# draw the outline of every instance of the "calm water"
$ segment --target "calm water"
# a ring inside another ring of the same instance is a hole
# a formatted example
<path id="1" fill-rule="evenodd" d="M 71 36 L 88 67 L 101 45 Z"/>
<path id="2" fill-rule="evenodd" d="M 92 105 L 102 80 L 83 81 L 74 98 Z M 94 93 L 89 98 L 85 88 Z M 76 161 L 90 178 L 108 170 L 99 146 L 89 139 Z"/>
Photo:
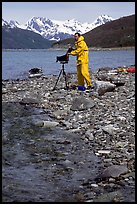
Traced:
<path id="1" fill-rule="evenodd" d="M 61 66 L 60 62 L 56 63 L 56 56 L 60 56 L 65 54 L 67 52 L 64 50 L 49 50 L 45 49 L 39 50 L 35 49 L 37 50 L 6 50 L 2 51 L 2 79 L 18 79 L 16 78 L 22 79 L 27 77 L 28 75 L 28 71 L 32 68 L 37 67 L 42 69 L 45 75 L 58 75 L 60 71 L 61 67 Z M 132 50 L 118 50 L 96 51 L 89 51 L 89 70 L 91 70 L 94 72 L 98 69 L 104 67 L 108 67 L 115 68 L 119 66 L 123 66 L 134 65 L 135 63 L 135 50 L 130 49 Z M 76 59 L 74 56 L 70 56 L 68 64 L 65 64 L 65 67 L 66 73 L 71 73 L 76 72 Z"/>

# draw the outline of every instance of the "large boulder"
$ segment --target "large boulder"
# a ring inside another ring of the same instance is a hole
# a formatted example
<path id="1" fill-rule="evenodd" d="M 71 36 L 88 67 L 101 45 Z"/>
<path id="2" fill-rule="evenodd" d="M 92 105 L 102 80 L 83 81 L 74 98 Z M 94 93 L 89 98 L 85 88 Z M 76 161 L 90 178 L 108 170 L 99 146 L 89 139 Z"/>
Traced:
<path id="1" fill-rule="evenodd" d="M 98 93 L 98 95 L 103 95 L 107 92 L 109 92 L 114 91 L 114 90 L 116 86 L 116 85 L 110 82 L 106 81 L 100 81 L 96 80 L 96 90 Z"/>
<path id="2" fill-rule="evenodd" d="M 84 97 L 84 96 L 80 96 L 73 99 L 75 100 L 72 101 L 72 105 L 70 109 L 74 111 L 77 111 L 86 110 L 90 108 L 93 108 L 95 105 L 95 103 L 87 98 Z"/>

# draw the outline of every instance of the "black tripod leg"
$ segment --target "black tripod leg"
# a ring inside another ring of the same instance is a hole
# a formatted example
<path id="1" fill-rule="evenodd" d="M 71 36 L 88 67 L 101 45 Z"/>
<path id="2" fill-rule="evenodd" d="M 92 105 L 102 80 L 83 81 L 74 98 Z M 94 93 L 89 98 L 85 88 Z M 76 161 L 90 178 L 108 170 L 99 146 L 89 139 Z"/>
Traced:
<path id="1" fill-rule="evenodd" d="M 61 69 L 60 73 L 59 74 L 58 78 L 53 89 L 54 91 L 55 89 L 57 84 L 61 74 L 63 70 Z"/>
<path id="2" fill-rule="evenodd" d="M 63 70 L 63 74 L 65 78 L 66 89 L 68 89 L 67 81 L 67 77 L 64 69 Z"/>

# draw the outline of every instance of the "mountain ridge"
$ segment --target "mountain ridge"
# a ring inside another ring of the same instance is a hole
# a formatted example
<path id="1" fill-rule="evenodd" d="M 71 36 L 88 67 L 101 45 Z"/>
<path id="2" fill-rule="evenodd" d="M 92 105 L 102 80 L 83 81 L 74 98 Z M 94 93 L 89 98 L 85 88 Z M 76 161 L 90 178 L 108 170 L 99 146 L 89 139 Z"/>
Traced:
<path id="1" fill-rule="evenodd" d="M 131 15 L 131 16 L 122 17 L 122 18 L 107 22 L 83 34 L 88 45 L 88 47 L 104 48 L 115 47 L 128 47 L 135 46 L 135 15 Z M 15 25 L 15 24 L 19 26 L 20 26 L 17 21 L 10 21 L 10 24 L 4 20 L 2 22 L 2 49 L 37 49 L 58 48 L 63 48 L 68 47 L 68 44 L 74 44 L 74 38 L 67 36 L 65 39 L 57 41 L 49 40 L 43 37 L 38 33 L 34 32 L 31 30 L 22 29 L 16 26 Z"/>
<path id="2" fill-rule="evenodd" d="M 135 45 L 135 15 L 131 15 L 129 16 L 123 17 L 104 24 L 99 26 L 88 32 L 83 35 L 88 46 L 89 47 L 103 48 L 122 47 L 134 47 Z M 74 46 L 74 38 L 70 38 L 57 42 L 55 42 L 52 44 L 52 48 L 55 48 L 68 47 L 68 45 L 70 45 Z"/>
<path id="3" fill-rule="evenodd" d="M 9 24 L 8 22 L 3 20 L 2 24 L 4 27 L 4 23 L 5 24 L 12 28 L 20 28 L 25 30 L 29 30 L 41 35 L 43 37 L 49 40 L 53 40 L 57 41 L 65 39 L 73 36 L 75 32 L 79 32 L 82 34 L 83 34 L 101 25 L 111 21 L 114 20 L 113 18 L 109 16 L 104 14 L 105 15 L 100 15 L 96 20 L 91 23 L 86 23 L 88 22 L 82 23 L 80 22 L 75 19 L 60 21 L 62 20 L 52 20 L 45 17 L 33 17 L 28 20 L 25 25 L 21 25 L 16 21 L 10 20 Z"/>
<path id="4" fill-rule="evenodd" d="M 40 48 L 42 49 L 46 49 L 51 47 L 52 42 L 48 41 L 50 40 L 45 39 L 40 35 L 31 31 L 25 30 L 18 28 L 11 28 L 7 25 L 5 25 L 3 29 L 2 27 L 2 49 L 36 49 Z"/>

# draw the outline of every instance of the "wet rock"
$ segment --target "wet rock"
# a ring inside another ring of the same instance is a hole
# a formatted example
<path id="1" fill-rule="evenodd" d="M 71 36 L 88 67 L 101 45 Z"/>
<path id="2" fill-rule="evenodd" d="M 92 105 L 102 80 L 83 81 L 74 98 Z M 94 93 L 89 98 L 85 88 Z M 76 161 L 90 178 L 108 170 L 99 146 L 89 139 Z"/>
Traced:
<path id="1" fill-rule="evenodd" d="M 120 86 L 124 86 L 125 82 L 125 81 L 117 79 L 113 79 L 115 80 L 111 80 L 111 84 L 112 83 L 116 85 L 116 87 Z"/>
<path id="2" fill-rule="evenodd" d="M 35 123 L 33 124 L 40 127 L 48 128 L 52 128 L 57 126 L 58 124 L 59 126 L 59 123 L 54 121 L 38 121 Z"/>
<path id="3" fill-rule="evenodd" d="M 2 89 L 2 94 L 6 94 L 8 92 L 7 89 L 3 88 Z"/>
<path id="4" fill-rule="evenodd" d="M 97 180 L 95 181 L 105 179 L 111 177 L 115 178 L 121 176 L 119 175 L 124 174 L 128 172 L 128 170 L 127 166 L 121 165 L 113 165 L 111 166 L 110 166 L 104 170 L 101 174 L 97 176 L 95 180 Z"/>
<path id="5" fill-rule="evenodd" d="M 109 154 L 110 152 L 110 150 L 98 150 L 98 153 L 101 154 Z"/>
<path id="6" fill-rule="evenodd" d="M 24 98 L 18 102 L 20 102 L 20 104 L 39 104 L 41 102 L 37 99 L 33 98 Z"/>
<path id="7" fill-rule="evenodd" d="M 97 91 L 99 95 L 103 95 L 107 92 L 109 92 L 114 91 L 114 90 L 116 86 L 116 85 L 106 81 L 97 81 L 96 79 L 96 91 Z"/>
<path id="8" fill-rule="evenodd" d="M 80 96 L 76 98 L 75 98 L 72 103 L 72 105 L 70 109 L 74 111 L 80 110 L 78 111 L 84 110 L 88 110 L 86 109 L 93 108 L 95 105 L 95 103 L 87 98 L 83 97 L 84 96 Z"/>
<path id="9" fill-rule="evenodd" d="M 115 128 L 114 125 L 112 125 L 110 124 L 105 126 L 101 129 L 111 135 L 112 135 L 120 128 Z"/>
<path id="10" fill-rule="evenodd" d="M 120 202 L 122 197 L 122 195 L 120 191 L 115 191 L 113 192 L 105 193 L 105 194 L 98 196 L 95 200 L 94 198 L 93 202 Z"/>

